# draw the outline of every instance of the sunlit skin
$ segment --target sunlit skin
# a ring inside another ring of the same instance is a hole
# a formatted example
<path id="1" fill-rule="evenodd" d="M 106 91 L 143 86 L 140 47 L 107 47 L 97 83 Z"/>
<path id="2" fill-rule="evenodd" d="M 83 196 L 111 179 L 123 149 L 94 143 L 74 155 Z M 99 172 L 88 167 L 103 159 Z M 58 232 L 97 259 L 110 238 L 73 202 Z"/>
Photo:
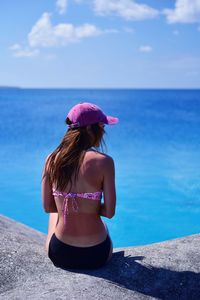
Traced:
<path id="1" fill-rule="evenodd" d="M 115 176 L 114 163 L 111 157 L 96 151 L 92 149 L 88 149 L 85 154 L 79 173 L 77 180 L 72 182 L 71 191 L 82 192 L 94 192 L 103 190 L 104 194 L 104 204 L 101 204 L 100 200 L 94 201 L 81 198 L 76 198 L 78 205 L 78 212 L 74 212 L 71 208 L 71 204 L 69 201 L 69 213 L 66 226 L 63 226 L 64 223 L 62 211 L 63 198 L 58 196 L 54 198 L 52 191 L 53 187 L 50 182 L 47 175 L 42 179 L 42 194 L 43 206 L 46 212 L 50 213 L 49 218 L 48 233 L 46 243 L 46 249 L 48 252 L 49 242 L 54 232 L 56 234 L 57 238 L 67 244 L 82 247 L 92 246 L 102 242 L 109 233 L 106 224 L 102 221 L 100 216 L 104 216 L 110 218 L 114 217 L 116 204 L 115 181 Z M 113 247 L 112 245 L 108 259 L 109 260 L 112 255 Z M 87 126 L 88 133 L 93 134 L 90 130 L 90 126 Z M 100 140 L 93 146 L 98 147 L 100 144 Z M 104 124 L 98 124 L 103 128 L 104 128 Z M 103 136 L 104 131 L 103 129 L 102 134 Z"/>

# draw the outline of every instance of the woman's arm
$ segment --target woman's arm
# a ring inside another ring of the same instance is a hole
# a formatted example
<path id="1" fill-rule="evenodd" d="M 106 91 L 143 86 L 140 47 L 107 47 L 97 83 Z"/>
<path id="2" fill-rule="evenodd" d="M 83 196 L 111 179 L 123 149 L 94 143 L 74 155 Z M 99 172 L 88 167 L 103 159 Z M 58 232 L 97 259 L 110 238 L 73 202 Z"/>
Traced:
<path id="1" fill-rule="evenodd" d="M 106 156 L 103 163 L 104 176 L 103 177 L 103 186 L 104 198 L 104 202 L 105 203 L 101 204 L 100 211 L 100 215 L 108 218 L 112 218 L 115 214 L 116 202 L 115 180 L 115 171 L 114 162 L 112 158 L 108 156 Z"/>
<path id="2" fill-rule="evenodd" d="M 43 173 L 45 172 L 45 166 L 43 171 L 42 178 L 42 201 L 43 207 L 46 213 L 58 212 L 57 211 L 57 209 L 56 204 L 54 198 L 54 197 L 52 194 L 52 187 L 48 173 L 47 174 Z M 46 163 L 45 161 L 45 165 L 46 167 Z"/>

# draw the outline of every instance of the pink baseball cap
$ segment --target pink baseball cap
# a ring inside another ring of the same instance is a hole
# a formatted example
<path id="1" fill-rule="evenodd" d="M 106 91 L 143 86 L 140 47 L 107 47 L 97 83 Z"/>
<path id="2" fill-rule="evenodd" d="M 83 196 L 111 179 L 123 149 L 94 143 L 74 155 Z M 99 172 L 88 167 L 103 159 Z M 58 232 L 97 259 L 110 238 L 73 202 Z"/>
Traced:
<path id="1" fill-rule="evenodd" d="M 110 116 L 106 116 L 103 112 L 97 105 L 91 103 L 83 102 L 85 103 L 80 103 L 71 108 L 67 116 L 67 118 L 73 123 L 67 126 L 70 128 L 76 128 L 85 126 L 97 123 L 102 123 L 111 125 L 114 124 L 118 123 L 118 118 Z"/>

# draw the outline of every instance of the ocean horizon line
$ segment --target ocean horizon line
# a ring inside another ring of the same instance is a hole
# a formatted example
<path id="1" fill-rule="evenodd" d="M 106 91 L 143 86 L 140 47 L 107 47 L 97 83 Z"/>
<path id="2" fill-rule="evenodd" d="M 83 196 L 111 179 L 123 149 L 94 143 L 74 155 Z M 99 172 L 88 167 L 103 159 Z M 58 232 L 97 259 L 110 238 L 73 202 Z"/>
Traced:
<path id="1" fill-rule="evenodd" d="M 154 90 L 152 91 L 159 90 L 183 90 L 187 90 L 191 91 L 192 90 L 196 91 L 200 90 L 200 87 L 33 87 L 13 86 L 1 86 L 0 84 L 0 90 L 7 90 L 11 89 L 24 90 L 145 90 L 149 91 Z"/>

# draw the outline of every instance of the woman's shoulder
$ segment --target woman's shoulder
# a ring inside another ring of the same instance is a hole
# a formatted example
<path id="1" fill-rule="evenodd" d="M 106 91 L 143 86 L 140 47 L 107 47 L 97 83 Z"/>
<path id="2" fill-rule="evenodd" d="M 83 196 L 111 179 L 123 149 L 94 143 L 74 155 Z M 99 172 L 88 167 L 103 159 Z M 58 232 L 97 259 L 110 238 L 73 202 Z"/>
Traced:
<path id="1" fill-rule="evenodd" d="M 95 161 L 99 164 L 103 166 L 105 165 L 105 166 L 109 165 L 114 164 L 114 160 L 113 159 L 110 155 L 103 153 L 99 151 L 92 151 L 94 152 L 90 152 L 90 155 L 89 153 L 88 158 L 91 158 L 92 161 L 94 158 L 94 162 Z"/>
<path id="2" fill-rule="evenodd" d="M 112 157 L 106 154 L 103 154 L 102 157 L 102 165 L 106 170 L 108 169 L 112 169 L 114 166 L 114 161 Z"/>

